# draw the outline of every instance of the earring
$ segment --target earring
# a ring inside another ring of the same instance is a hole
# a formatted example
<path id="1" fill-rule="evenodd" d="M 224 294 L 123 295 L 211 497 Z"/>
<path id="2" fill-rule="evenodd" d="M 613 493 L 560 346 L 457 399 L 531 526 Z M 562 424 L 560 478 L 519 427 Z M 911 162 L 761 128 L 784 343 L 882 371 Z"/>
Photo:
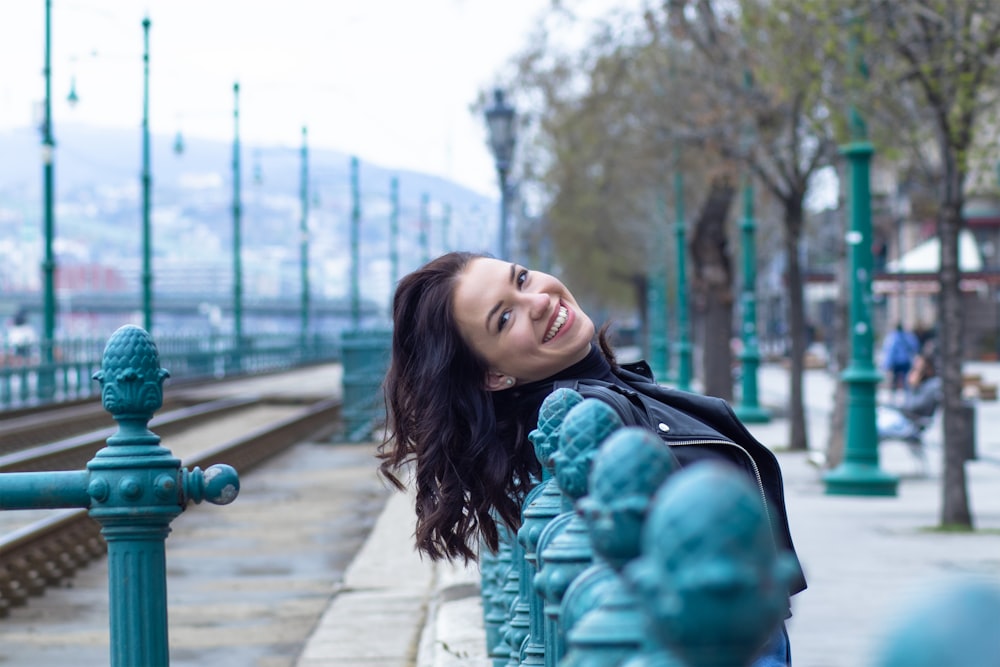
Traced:
<path id="1" fill-rule="evenodd" d="M 505 381 L 505 385 L 508 387 L 512 387 L 513 386 L 515 382 L 514 378 L 510 377 L 507 377 Z"/>

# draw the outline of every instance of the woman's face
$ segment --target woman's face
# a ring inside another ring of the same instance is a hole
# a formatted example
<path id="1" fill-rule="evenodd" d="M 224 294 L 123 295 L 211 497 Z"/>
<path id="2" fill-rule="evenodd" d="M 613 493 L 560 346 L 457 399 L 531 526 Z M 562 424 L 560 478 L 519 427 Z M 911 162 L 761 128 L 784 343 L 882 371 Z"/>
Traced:
<path id="1" fill-rule="evenodd" d="M 454 311 L 460 335 L 487 362 L 489 369 L 486 386 L 490 390 L 508 389 L 511 385 L 508 379 L 521 383 L 543 379 L 583 359 L 587 354 L 595 331 L 593 322 L 580 308 L 568 289 L 553 276 L 492 258 L 477 258 L 472 261 L 458 277 L 453 296 Z"/>

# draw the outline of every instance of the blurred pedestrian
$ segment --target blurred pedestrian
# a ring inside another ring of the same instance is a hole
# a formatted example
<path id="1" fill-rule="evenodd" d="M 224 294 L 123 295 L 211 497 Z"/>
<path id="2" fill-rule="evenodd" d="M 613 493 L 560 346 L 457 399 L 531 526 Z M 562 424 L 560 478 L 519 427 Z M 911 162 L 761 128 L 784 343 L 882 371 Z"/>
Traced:
<path id="1" fill-rule="evenodd" d="M 906 388 L 906 379 L 912 365 L 913 358 L 919 351 L 919 341 L 913 333 L 904 329 L 902 324 L 898 323 L 894 329 L 883 340 L 881 368 L 889 374 L 890 391 L 895 398 L 897 392 L 904 392 Z"/>

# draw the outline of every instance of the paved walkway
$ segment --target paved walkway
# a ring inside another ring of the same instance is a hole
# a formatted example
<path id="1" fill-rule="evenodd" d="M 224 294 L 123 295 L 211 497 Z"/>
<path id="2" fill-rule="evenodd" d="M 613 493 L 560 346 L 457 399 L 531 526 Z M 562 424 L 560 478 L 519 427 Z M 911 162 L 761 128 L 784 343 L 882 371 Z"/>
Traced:
<path id="1" fill-rule="evenodd" d="M 795 598 L 789 627 L 795 667 L 862 667 L 869 664 L 883 632 L 914 597 L 923 593 L 935 582 L 957 574 L 981 577 L 1000 584 L 1000 402 L 977 403 L 978 460 L 967 463 L 970 503 L 978 531 L 972 534 L 943 534 L 931 530 L 938 522 L 941 500 L 941 444 L 940 419 L 929 430 L 929 475 L 918 478 L 918 463 L 903 444 L 885 443 L 880 449 L 882 470 L 900 476 L 899 494 L 891 499 L 825 496 L 821 474 L 804 453 L 782 452 L 788 441 L 788 422 L 782 418 L 749 427 L 760 440 L 777 451 L 785 477 L 787 505 L 795 544 L 809 581 L 809 588 Z M 365 666 L 392 667 L 490 667 L 485 655 L 477 569 L 422 562 L 412 550 L 413 515 L 408 496 L 396 494 L 388 503 L 369 539 L 345 575 L 344 587 L 312 635 L 297 665 L 301 667 Z M 811 447 L 824 448 L 836 378 L 823 371 L 806 372 L 806 398 Z M 777 366 L 764 366 L 759 376 L 762 404 L 781 406 L 787 393 L 787 373 Z M 999 364 L 968 364 L 966 371 L 981 373 L 986 381 L 1000 382 Z"/>

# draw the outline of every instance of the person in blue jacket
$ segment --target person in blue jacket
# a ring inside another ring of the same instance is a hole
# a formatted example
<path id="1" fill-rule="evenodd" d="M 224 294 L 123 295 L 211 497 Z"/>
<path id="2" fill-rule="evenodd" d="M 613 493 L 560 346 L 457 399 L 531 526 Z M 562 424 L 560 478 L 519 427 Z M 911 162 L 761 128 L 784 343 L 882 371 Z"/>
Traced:
<path id="1" fill-rule="evenodd" d="M 611 404 L 627 425 L 648 427 L 661 437 L 682 465 L 706 459 L 723 461 L 745 472 L 759 490 L 772 522 L 776 547 L 794 555 L 785 505 L 781 472 L 774 454 L 754 439 L 722 399 L 669 389 L 656 383 L 644 362 L 620 367 L 606 338 L 607 325 L 599 331 L 564 284 L 554 276 L 485 255 L 455 252 L 440 256 L 401 279 L 394 294 L 392 357 L 384 385 L 388 412 L 387 436 L 378 451 L 381 474 L 402 490 L 406 474 L 412 476 L 416 499 L 416 547 L 432 559 L 476 560 L 480 543 L 495 551 L 499 545 L 498 522 L 517 531 L 522 501 L 542 472 L 527 434 L 536 426 L 540 404 L 555 388 L 566 386 Z M 791 665 L 788 636 L 782 625 L 753 667 Z M 802 591 L 806 585 L 797 561 L 789 596 Z"/>
<path id="2" fill-rule="evenodd" d="M 905 391 L 906 385 L 906 379 L 912 365 L 913 358 L 919 351 L 919 343 L 917 337 L 912 332 L 905 330 L 901 324 L 897 324 L 893 330 L 883 339 L 881 367 L 889 374 L 890 390 L 894 395 Z"/>

